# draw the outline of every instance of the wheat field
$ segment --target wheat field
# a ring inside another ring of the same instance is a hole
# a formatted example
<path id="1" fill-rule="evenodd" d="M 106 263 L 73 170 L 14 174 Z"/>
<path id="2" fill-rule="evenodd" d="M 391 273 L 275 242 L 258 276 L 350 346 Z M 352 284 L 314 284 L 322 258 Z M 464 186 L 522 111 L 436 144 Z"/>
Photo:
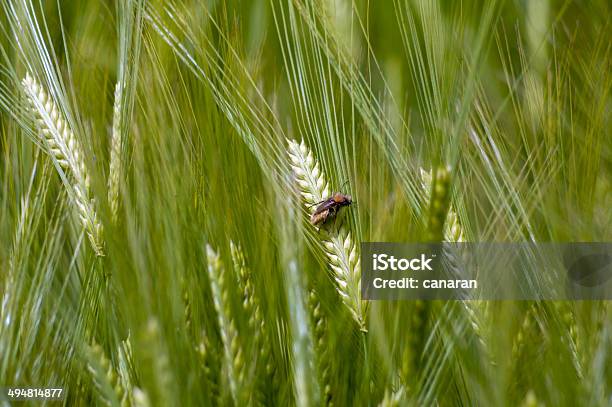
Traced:
<path id="1" fill-rule="evenodd" d="M 522 1 L 334 0 L 82 0 L 74 1 L 0 0 L 0 389 L 0 406 L 20 405 L 6 394 L 9 388 L 62 388 L 62 400 L 26 400 L 24 405 L 219 406 L 612 406 L 612 315 L 608 301 L 367 301 L 361 298 L 361 242 L 610 242 L 612 238 L 612 57 L 612 15 L 609 1 L 545 0 Z M 330 222 L 312 225 L 318 203 L 337 192 L 350 197 L 349 205 L 329 215 Z"/>

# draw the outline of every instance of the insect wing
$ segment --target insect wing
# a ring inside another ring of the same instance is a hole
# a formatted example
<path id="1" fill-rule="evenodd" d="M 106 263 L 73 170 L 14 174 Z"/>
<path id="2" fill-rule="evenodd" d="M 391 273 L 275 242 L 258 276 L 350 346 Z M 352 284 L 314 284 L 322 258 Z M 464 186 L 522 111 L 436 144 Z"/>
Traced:
<path id="1" fill-rule="evenodd" d="M 312 225 L 317 225 L 325 223 L 330 214 L 330 209 L 323 209 L 322 211 L 314 212 L 311 217 L 310 221 Z"/>
<path id="2" fill-rule="evenodd" d="M 335 205 L 336 205 L 336 203 L 333 198 L 329 198 L 324 201 L 318 206 L 314 212 L 314 214 L 320 213 L 327 210 Z"/>

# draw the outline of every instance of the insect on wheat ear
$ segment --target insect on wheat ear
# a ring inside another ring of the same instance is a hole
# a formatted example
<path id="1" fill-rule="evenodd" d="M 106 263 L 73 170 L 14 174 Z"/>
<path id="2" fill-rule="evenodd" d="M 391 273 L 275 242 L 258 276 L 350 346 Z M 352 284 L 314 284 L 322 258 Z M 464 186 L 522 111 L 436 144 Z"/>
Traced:
<path id="1" fill-rule="evenodd" d="M 312 214 L 310 220 L 311 224 L 315 226 L 321 226 L 326 223 L 329 219 L 336 218 L 336 215 L 341 208 L 345 206 L 350 206 L 352 203 L 352 198 L 350 195 L 346 195 L 336 191 L 333 195 L 318 203 L 318 205 Z"/>
<path id="2" fill-rule="evenodd" d="M 310 219 L 311 224 L 320 230 L 323 224 L 335 215 L 342 206 L 348 206 L 353 202 L 351 196 L 338 193 L 330 193 L 329 184 L 316 158 L 304 141 L 299 143 L 288 138 L 287 151 L 294 176 L 305 206 L 311 207 L 317 205 Z M 346 306 L 361 329 L 366 331 L 367 302 L 361 301 L 360 270 L 360 257 L 358 245 L 353 240 L 349 228 L 339 228 L 335 232 L 325 233 L 320 239 L 336 284 L 336 288 Z"/>

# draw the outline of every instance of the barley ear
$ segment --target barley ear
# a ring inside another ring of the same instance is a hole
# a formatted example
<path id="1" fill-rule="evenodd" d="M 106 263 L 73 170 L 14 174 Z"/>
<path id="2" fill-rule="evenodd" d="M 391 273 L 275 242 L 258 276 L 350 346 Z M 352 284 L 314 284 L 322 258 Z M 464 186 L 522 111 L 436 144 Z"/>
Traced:
<path id="1" fill-rule="evenodd" d="M 440 201 L 445 198 L 446 203 L 440 202 L 440 205 L 436 207 L 437 203 L 432 206 L 440 212 L 444 212 L 448 208 L 444 222 L 444 227 L 443 232 L 444 240 L 448 242 L 464 242 L 465 238 L 457 214 L 450 204 L 450 197 L 446 196 L 448 193 L 448 183 L 450 172 L 449 168 L 440 168 L 438 171 L 437 189 L 436 194 L 436 198 Z M 432 172 L 421 168 L 420 171 L 422 187 L 427 197 L 432 197 Z"/>
<path id="2" fill-rule="evenodd" d="M 232 316 L 229 298 L 227 276 L 222 262 L 218 253 L 214 251 L 210 245 L 206 245 L 207 258 L 208 262 L 208 274 L 210 279 L 212 295 L 215 309 L 217 314 L 217 318 L 224 349 L 225 367 L 232 397 L 235 403 L 240 405 L 244 400 L 245 394 L 243 394 L 244 372 L 244 357 L 235 322 Z"/>
<path id="3" fill-rule="evenodd" d="M 445 228 L 448 214 L 450 207 L 450 172 L 449 168 L 439 167 L 436 173 L 436 178 L 434 183 L 432 173 L 422 172 L 423 187 L 429 197 L 429 211 L 427 221 L 427 240 L 431 242 L 439 242 L 445 239 Z"/>
<path id="4" fill-rule="evenodd" d="M 108 183 L 108 200 L 111 211 L 112 221 L 116 222 L 119 204 L 119 185 L 123 170 L 122 165 L 121 154 L 123 146 L 123 135 L 121 129 L 122 88 L 120 81 L 115 86 L 115 91 L 113 113 L 113 119 L 111 139 L 110 159 Z"/>
<path id="5" fill-rule="evenodd" d="M 333 406 L 333 396 L 331 384 L 331 361 L 334 357 L 330 353 L 330 349 L 328 337 L 327 318 L 323 313 L 321 307 L 318 294 L 315 290 L 311 290 L 309 294 L 309 307 L 312 324 L 314 328 L 314 347 L 316 358 L 316 365 L 322 392 L 323 399 L 326 406 Z"/>
<path id="6" fill-rule="evenodd" d="M 403 404 L 402 402 L 406 402 L 403 399 L 404 392 L 404 388 L 400 386 L 400 390 L 394 391 L 387 389 L 385 391 L 383 400 L 378 404 L 378 407 L 397 407 Z"/>
<path id="7" fill-rule="evenodd" d="M 119 383 L 124 390 L 123 396 L 121 400 L 121 405 L 133 405 L 133 395 L 134 387 L 132 379 L 132 373 L 134 369 L 131 344 L 129 336 L 120 342 L 117 353 L 118 355 L 118 362 L 117 371 L 119 378 Z"/>
<path id="8" fill-rule="evenodd" d="M 436 191 L 431 191 L 432 177 L 431 171 L 428 172 L 421 168 L 421 176 L 422 186 L 424 190 L 431 198 L 430 226 L 443 223 L 443 233 L 444 241 L 449 242 L 465 242 L 465 237 L 458 216 L 450 202 L 449 189 L 450 168 L 442 168 L 438 169 L 438 177 Z M 461 303 L 465 309 L 469 322 L 481 345 L 486 349 L 486 345 L 482 333 L 482 320 L 485 310 L 483 301 L 462 301 Z M 449 255 L 448 258 L 452 262 L 453 256 Z M 442 215 L 446 211 L 446 218 Z"/>
<path id="9" fill-rule="evenodd" d="M 365 318 L 367 311 L 367 302 L 361 300 L 360 259 L 357 246 L 346 226 L 342 225 L 334 230 L 320 230 L 321 241 L 336 284 L 337 291 L 353 317 L 359 325 L 361 330 L 366 331 L 366 323 Z M 288 154 L 290 161 L 290 165 L 294 174 L 304 204 L 311 213 L 317 208 L 313 205 L 330 196 L 329 185 L 319 164 L 312 152 L 302 140 L 300 144 L 288 138 Z"/>
<path id="10" fill-rule="evenodd" d="M 170 356 L 161 327 L 156 317 L 150 317 L 144 328 L 144 334 L 142 338 L 142 346 L 146 351 L 146 362 L 150 367 L 150 371 L 153 375 L 154 382 L 154 386 L 148 389 L 152 393 L 150 397 L 159 401 L 158 405 L 172 405 L 171 400 L 176 399 L 176 384 L 173 376 Z M 134 387 L 133 395 L 135 404 L 148 402 L 147 393 Z"/>
<path id="11" fill-rule="evenodd" d="M 233 265 L 238 278 L 239 286 L 242 292 L 242 307 L 243 311 L 248 318 L 248 323 L 251 334 L 253 338 L 253 347 L 258 353 L 257 363 L 265 367 L 265 371 L 267 378 L 266 386 L 275 386 L 276 382 L 275 376 L 276 370 L 272 357 L 272 351 L 269 340 L 265 336 L 267 332 L 267 325 L 262 313 L 260 302 L 255 292 L 253 281 L 251 276 L 252 272 L 247 266 L 243 251 L 240 244 L 230 241 L 230 246 Z"/>
<path id="12" fill-rule="evenodd" d="M 138 407 L 150 407 L 151 405 L 150 399 L 147 393 L 139 388 L 135 387 L 133 392 L 133 396 L 134 402 L 133 406 Z"/>
<path id="13" fill-rule="evenodd" d="M 113 366 L 100 345 L 95 343 L 87 348 L 87 353 L 88 359 L 87 368 L 90 373 L 99 398 L 104 404 L 111 405 L 119 405 L 120 401 L 124 399 L 126 392 Z"/>
<path id="14" fill-rule="evenodd" d="M 32 110 L 36 116 L 41 139 L 52 157 L 69 178 L 70 185 L 67 185 L 80 220 L 87 233 L 95 253 L 99 256 L 104 255 L 103 248 L 102 227 L 95 210 L 94 200 L 90 199 L 90 191 L 89 178 L 85 164 L 81 147 L 60 111 L 52 99 L 28 72 L 22 83 Z"/>
<path id="15" fill-rule="evenodd" d="M 206 383 L 208 392 L 213 403 L 213 405 L 223 405 L 222 396 L 220 389 L 221 385 L 219 381 L 220 375 L 220 362 L 218 353 L 216 352 L 216 348 L 212 347 L 207 335 L 203 330 L 200 342 L 196 348 L 196 352 L 198 356 L 202 370 L 204 374 L 204 379 Z"/>

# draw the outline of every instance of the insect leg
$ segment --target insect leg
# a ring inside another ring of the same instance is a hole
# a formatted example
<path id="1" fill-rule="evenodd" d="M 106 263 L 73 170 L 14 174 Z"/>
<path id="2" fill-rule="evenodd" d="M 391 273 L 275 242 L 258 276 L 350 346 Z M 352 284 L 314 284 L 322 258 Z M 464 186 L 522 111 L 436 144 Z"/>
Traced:
<path id="1" fill-rule="evenodd" d="M 333 229 L 336 229 L 336 234 L 340 233 L 339 232 L 339 230 L 337 226 L 337 222 L 339 215 L 338 217 L 339 210 L 335 210 L 334 213 L 334 220 Z"/>

